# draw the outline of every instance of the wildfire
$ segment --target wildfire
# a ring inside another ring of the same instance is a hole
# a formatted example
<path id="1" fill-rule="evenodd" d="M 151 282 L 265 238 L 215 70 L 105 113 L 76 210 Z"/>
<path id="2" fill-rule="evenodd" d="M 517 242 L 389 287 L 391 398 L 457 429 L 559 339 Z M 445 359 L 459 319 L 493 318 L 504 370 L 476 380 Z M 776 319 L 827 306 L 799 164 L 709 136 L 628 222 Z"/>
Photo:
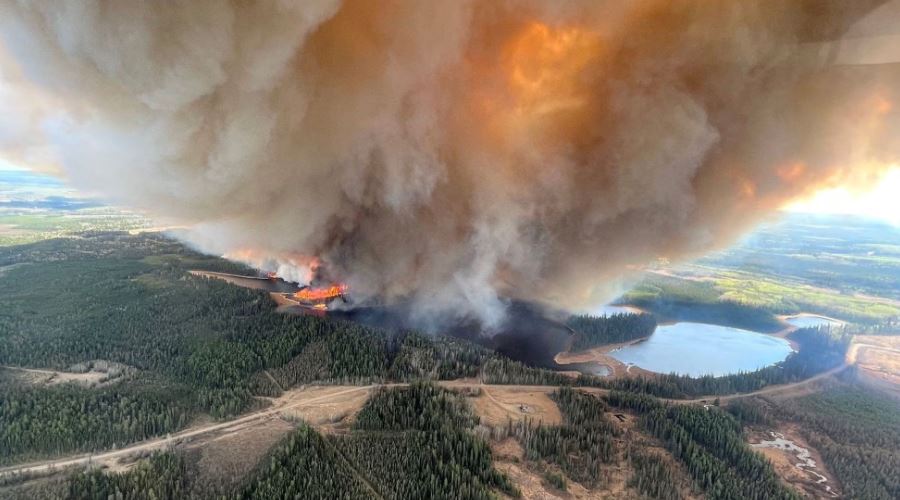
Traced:
<path id="1" fill-rule="evenodd" d="M 344 284 L 338 284 L 327 287 L 307 287 L 300 290 L 294 294 L 294 298 L 301 302 L 308 303 L 324 303 L 344 296 L 348 290 L 348 286 Z"/>

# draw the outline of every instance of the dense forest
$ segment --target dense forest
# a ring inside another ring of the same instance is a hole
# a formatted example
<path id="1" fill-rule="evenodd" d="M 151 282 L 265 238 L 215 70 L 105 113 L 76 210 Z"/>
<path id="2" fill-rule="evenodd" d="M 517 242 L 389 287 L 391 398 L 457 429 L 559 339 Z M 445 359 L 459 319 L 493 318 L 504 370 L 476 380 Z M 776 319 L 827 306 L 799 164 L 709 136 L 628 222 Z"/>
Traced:
<path id="1" fill-rule="evenodd" d="M 634 447 L 628 451 L 629 460 L 634 472 L 627 485 L 634 488 L 644 496 L 648 498 L 660 500 L 679 500 L 683 498 L 681 493 L 671 465 L 660 454 Z"/>
<path id="2" fill-rule="evenodd" d="M 492 384 L 537 385 L 549 385 L 558 386 L 575 384 L 575 379 L 562 373 L 548 369 L 531 367 L 521 362 L 505 358 L 497 357 L 489 360 L 484 364 L 482 372 L 482 379 L 485 383 Z"/>
<path id="3" fill-rule="evenodd" d="M 509 479 L 494 468 L 491 449 L 476 430 L 478 421 L 464 397 L 426 381 L 478 377 L 486 383 L 559 386 L 552 396 L 564 417 L 561 425 L 510 422 L 505 432 L 519 440 L 529 461 L 544 464 L 544 480 L 562 490 L 569 480 L 601 488 L 618 460 L 627 459 L 634 472 L 628 485 L 648 498 L 680 498 L 680 490 L 664 454 L 622 446 L 623 432 L 610 422 L 607 402 L 573 388 L 583 386 L 612 389 L 608 403 L 640 414 L 640 427 L 669 450 L 708 498 L 796 498 L 774 478 L 771 466 L 742 442 L 742 425 L 767 425 L 776 419 L 800 422 L 850 498 L 900 498 L 900 423 L 896 404 L 844 385 L 785 403 L 772 411 L 749 402 L 733 402 L 725 409 L 665 404 L 651 396 L 681 398 L 755 391 L 767 385 L 794 382 L 842 365 L 851 335 L 841 329 L 800 329 L 790 335 L 801 348 L 780 364 L 752 372 L 720 377 L 653 376 L 610 379 L 587 375 L 576 376 L 525 365 L 463 340 L 408 331 L 395 332 L 334 319 L 279 313 L 267 294 L 188 274 L 192 268 L 252 274 L 241 266 L 198 254 L 161 236 L 93 233 L 69 240 L 51 240 L 1 251 L 0 365 L 69 371 L 101 359 L 130 367 L 124 376 L 90 386 L 74 384 L 45 385 L 28 381 L 17 371 L 0 369 L 0 465 L 52 455 L 101 450 L 176 431 L 203 414 L 222 419 L 268 404 L 260 396 L 273 397 L 298 384 L 411 382 L 411 386 L 380 389 L 368 400 L 347 433 L 324 436 L 303 425 L 272 450 L 237 490 L 214 493 L 229 498 L 490 498 L 498 491 L 519 495 Z M 81 472 L 66 480 L 61 496 L 72 498 L 208 498 L 211 486 L 192 483 L 190 467 L 179 453 L 162 453 L 123 473 Z M 618 315 L 607 318 L 570 317 L 575 349 L 647 336 L 657 325 L 653 315 Z M 758 311 L 741 306 L 740 321 L 767 323 Z M 717 314 L 733 306 L 714 304 Z"/>
<path id="4" fill-rule="evenodd" d="M 545 425 L 540 423 L 536 425 L 527 420 L 515 423 L 511 421 L 507 425 L 506 434 L 517 438 L 521 443 L 528 459 L 534 461 L 542 460 L 556 464 L 570 478 L 590 487 L 601 486 L 605 479 L 602 465 L 608 465 L 614 462 L 617 453 L 615 438 L 621 435 L 621 430 L 610 422 L 606 415 L 608 409 L 605 403 L 596 397 L 570 388 L 561 388 L 551 396 L 558 404 L 564 420 L 562 425 Z"/>
<path id="5" fill-rule="evenodd" d="M 724 325 L 762 332 L 776 332 L 784 327 L 770 310 L 753 305 L 721 299 L 722 293 L 716 289 L 714 283 L 705 281 L 694 281 L 665 276 L 654 275 L 649 276 L 636 287 L 628 292 L 620 299 L 621 303 L 635 306 L 652 313 L 662 320 L 689 321 Z"/>
<path id="6" fill-rule="evenodd" d="M 649 395 L 612 391 L 607 398 L 611 405 L 640 412 L 640 427 L 663 442 L 676 459 L 683 463 L 698 487 L 702 489 L 710 500 L 719 499 L 798 499 L 800 495 L 781 484 L 770 463 L 761 455 L 753 451 L 743 440 L 741 424 L 729 414 L 717 408 L 691 405 L 665 405 Z"/>
<path id="7" fill-rule="evenodd" d="M 404 331 L 394 338 L 399 344 L 389 372 L 389 378 L 393 380 L 409 381 L 418 380 L 446 380 L 477 377 L 481 368 L 488 360 L 497 357 L 492 351 L 467 341 L 446 336 L 427 336 L 420 333 Z"/>
<path id="8" fill-rule="evenodd" d="M 900 402 L 861 386 L 845 382 L 834 382 L 821 392 L 779 402 L 772 411 L 759 410 L 766 417 L 798 424 L 800 431 L 811 445 L 819 451 L 827 466 L 834 474 L 842 487 L 842 493 L 846 498 L 879 500 L 900 498 Z M 852 380 L 852 374 L 848 374 L 845 379 Z"/>
<path id="9" fill-rule="evenodd" d="M 157 234 L 130 236 L 117 233 L 93 233 L 76 239 L 50 240 L 19 247 L 0 248 L 0 264 L 9 265 L 0 281 L 4 305 L 0 312 L 0 365 L 66 370 L 99 359 L 127 365 L 136 374 L 90 389 L 69 384 L 52 388 L 17 382 L 5 373 L 1 409 L 4 425 L 0 429 L 0 463 L 26 456 L 96 450 L 179 429 L 199 412 L 224 419 L 260 405 L 255 396 L 277 396 L 283 390 L 303 383 L 365 383 L 379 381 L 474 377 L 492 353 L 465 341 L 443 337 L 430 338 L 414 332 L 393 333 L 345 321 L 278 313 L 268 294 L 189 274 L 190 269 L 249 272 L 240 266 L 195 253 Z M 75 439 L 78 431 L 88 431 L 89 439 Z"/>
<path id="10" fill-rule="evenodd" d="M 173 453 L 155 454 L 147 460 L 141 462 L 127 472 L 115 474 L 107 474 L 97 469 L 75 474 L 70 478 L 65 498 L 69 500 L 94 499 L 112 499 L 147 500 L 186 498 L 190 495 L 190 487 L 184 457 Z"/>
<path id="11" fill-rule="evenodd" d="M 506 477 L 493 469 L 492 454 L 487 443 L 469 430 L 479 421 L 462 396 L 427 383 L 415 383 L 406 388 L 384 389 L 373 395 L 359 413 L 352 433 L 348 436 L 332 436 L 336 446 L 358 469 L 383 497 L 398 499 L 421 498 L 472 499 L 491 498 L 493 487 L 517 497 L 518 493 Z"/>
<path id="12" fill-rule="evenodd" d="M 369 485 L 359 478 L 353 468 L 326 439 L 308 426 L 301 426 L 287 441 L 278 446 L 270 459 L 262 464 L 257 474 L 237 497 L 243 499 L 276 499 L 285 498 L 336 499 L 367 499 L 375 497 Z"/>
<path id="13" fill-rule="evenodd" d="M 120 473 L 105 473 L 95 470 L 82 471 L 71 476 L 64 487 L 64 498 L 130 498 L 143 499 L 166 498 L 283 499 L 293 498 L 332 499 L 388 498 L 483 499 L 495 498 L 497 489 L 513 497 L 520 495 L 506 477 L 495 470 L 489 445 L 471 431 L 477 420 L 463 396 L 427 383 L 415 383 L 407 387 L 381 390 L 372 395 L 360 412 L 353 429 L 349 434 L 323 436 L 303 423 L 263 458 L 254 472 L 232 491 L 222 491 L 214 485 L 194 483 L 194 475 L 182 454 L 171 452 L 156 454 L 128 471 Z"/>
<path id="14" fill-rule="evenodd" d="M 579 351 L 602 345 L 629 341 L 650 336 L 656 328 L 657 324 L 656 320 L 651 314 L 616 314 L 609 316 L 574 315 L 569 318 L 566 324 L 576 332 L 570 351 Z"/>
<path id="15" fill-rule="evenodd" d="M 90 451 L 110 448 L 176 430 L 187 424 L 191 413 L 186 404 L 187 389 L 142 378 L 129 385 L 115 385 L 98 389 L 89 389 L 70 384 L 38 388 L 23 387 L 19 382 L 0 379 L 0 464 L 24 460 L 32 456 L 49 455 L 72 451 Z"/>

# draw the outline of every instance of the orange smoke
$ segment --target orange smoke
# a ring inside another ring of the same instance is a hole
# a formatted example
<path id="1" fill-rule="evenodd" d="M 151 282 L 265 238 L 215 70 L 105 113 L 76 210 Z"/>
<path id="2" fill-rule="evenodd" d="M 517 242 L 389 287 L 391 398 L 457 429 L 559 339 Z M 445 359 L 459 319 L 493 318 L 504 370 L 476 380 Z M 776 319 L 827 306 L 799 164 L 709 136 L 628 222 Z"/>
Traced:
<path id="1" fill-rule="evenodd" d="M 233 250 L 229 256 L 297 284 L 349 282 L 355 299 L 408 299 L 417 313 L 448 312 L 476 316 L 488 325 L 501 322 L 506 294 L 569 306 L 574 296 L 608 299 L 629 265 L 651 262 L 661 255 L 684 259 L 729 243 L 776 209 L 819 188 L 841 183 L 869 184 L 881 165 L 900 164 L 900 52 L 892 65 L 841 56 L 844 41 L 877 33 L 860 33 L 876 2 L 642 0 L 618 2 L 426 2 L 345 0 L 334 2 L 173 2 L 161 13 L 113 0 L 95 0 L 78 9 L 59 9 L 51 2 L 0 2 L 0 91 L 11 121 L 0 119 L 0 155 L 65 158 L 65 170 L 77 188 L 190 227 L 183 235 L 202 250 L 219 254 Z M 339 287 L 299 291 L 297 299 L 316 301 L 339 297 L 346 291 Z M 53 106 L 31 105 L 35 91 L 51 96 Z M 9 72 L 5 59 L 23 68 Z"/>
<path id="2" fill-rule="evenodd" d="M 576 27 L 553 28 L 540 22 L 532 22 L 506 46 L 503 57 L 510 87 L 516 98 L 516 113 L 539 115 L 565 109 L 576 108 L 584 104 L 588 97 L 581 75 L 601 53 L 600 39 L 595 33 Z"/>

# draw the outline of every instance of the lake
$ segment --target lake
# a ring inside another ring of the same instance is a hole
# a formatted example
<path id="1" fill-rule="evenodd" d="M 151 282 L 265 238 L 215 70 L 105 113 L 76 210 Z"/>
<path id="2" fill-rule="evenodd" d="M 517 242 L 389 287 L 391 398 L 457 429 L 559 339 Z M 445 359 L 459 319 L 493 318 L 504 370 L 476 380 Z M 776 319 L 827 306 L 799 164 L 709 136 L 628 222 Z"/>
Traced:
<path id="1" fill-rule="evenodd" d="M 590 312 L 591 315 L 605 317 L 612 316 L 618 314 L 638 314 L 642 312 L 640 309 L 631 306 L 609 305 L 605 305 Z"/>
<path id="2" fill-rule="evenodd" d="M 798 328 L 812 328 L 822 326 L 836 326 L 841 324 L 841 322 L 820 316 L 804 314 L 794 316 L 785 318 L 785 322 Z"/>
<path id="3" fill-rule="evenodd" d="M 647 370 L 659 373 L 674 373 L 693 376 L 713 375 L 718 376 L 755 370 L 784 360 L 792 351 L 789 343 L 783 339 L 736 328 L 701 323 L 682 322 L 659 326 L 647 340 L 610 352 L 611 356 L 625 363 L 630 363 Z"/>

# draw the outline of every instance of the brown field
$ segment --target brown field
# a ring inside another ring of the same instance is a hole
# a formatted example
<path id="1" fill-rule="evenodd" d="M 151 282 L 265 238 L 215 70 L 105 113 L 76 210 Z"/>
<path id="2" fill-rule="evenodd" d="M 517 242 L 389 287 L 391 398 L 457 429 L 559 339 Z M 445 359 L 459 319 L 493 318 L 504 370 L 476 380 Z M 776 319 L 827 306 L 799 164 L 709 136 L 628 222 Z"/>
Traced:
<path id="1" fill-rule="evenodd" d="M 87 371 L 80 370 L 71 372 L 4 366 L 0 368 L 7 371 L 9 375 L 19 381 L 30 385 L 49 386 L 70 383 L 74 383 L 86 387 L 99 387 L 114 383 L 127 374 L 132 373 L 134 369 L 120 364 L 97 361 L 98 365 Z"/>
<path id="2" fill-rule="evenodd" d="M 503 426 L 508 420 L 519 421 L 527 418 L 535 422 L 542 422 L 548 425 L 555 425 L 560 423 L 562 419 L 560 412 L 555 402 L 550 399 L 548 392 L 520 386 L 483 386 L 479 396 L 470 399 L 476 413 L 481 419 L 482 424 L 493 426 Z"/>
<path id="3" fill-rule="evenodd" d="M 848 363 L 855 363 L 858 368 L 858 377 L 860 381 L 866 384 L 896 397 L 900 397 L 900 336 L 856 336 L 848 352 L 847 359 Z"/>
<path id="4" fill-rule="evenodd" d="M 344 392 L 347 387 L 339 386 L 310 386 L 293 392 L 292 397 L 298 399 L 309 399 L 316 398 L 317 402 L 285 409 L 281 414 L 286 419 L 301 419 L 315 427 L 321 432 L 334 432 L 347 429 L 352 423 L 356 415 L 370 395 L 372 391 Z"/>
<path id="5" fill-rule="evenodd" d="M 776 431 L 798 446 L 807 449 L 810 454 L 810 458 L 815 461 L 816 466 L 813 470 L 827 479 L 824 483 L 818 478 L 805 469 L 796 467 L 799 461 L 796 451 L 773 448 L 760 448 L 756 450 L 764 455 L 773 465 L 776 473 L 783 482 L 810 498 L 836 498 L 838 494 L 831 494 L 827 491 L 826 486 L 836 492 L 840 491 L 837 481 L 825 465 L 819 452 L 808 444 L 802 437 L 794 424 L 782 424 Z M 755 429 L 749 435 L 750 444 L 757 443 L 763 440 L 773 440 L 772 436 L 766 431 Z"/>
<path id="6" fill-rule="evenodd" d="M 579 498 L 600 498 L 597 494 L 588 490 L 583 486 L 567 478 L 567 491 L 561 491 L 546 483 L 537 465 L 524 461 L 524 452 L 518 441 L 514 438 L 506 438 L 501 441 L 495 441 L 490 444 L 495 458 L 495 467 L 500 471 L 508 475 L 510 479 L 521 491 L 523 499 L 556 499 Z M 542 465 L 559 474 L 559 467 Z"/>
<path id="7" fill-rule="evenodd" d="M 220 486 L 226 489 L 239 483 L 251 472 L 275 444 L 286 436 L 295 426 L 291 423 L 279 418 L 273 418 L 264 425 L 256 425 L 230 431 L 206 441 L 188 445 L 186 449 L 191 457 L 190 461 L 197 463 L 197 475 L 196 479 L 199 483 Z"/>
<path id="8" fill-rule="evenodd" d="M 636 425 L 636 416 L 629 412 L 612 411 L 606 416 L 614 423 L 625 431 L 621 437 L 616 439 L 618 452 L 616 463 L 601 466 L 603 473 L 602 486 L 595 489 L 589 489 L 567 477 L 567 491 L 561 491 L 548 484 L 544 477 L 545 471 L 562 472 L 557 465 L 543 461 L 536 462 L 528 461 L 520 444 L 513 437 L 491 442 L 497 469 L 507 474 L 511 480 L 522 492 L 522 499 L 600 499 L 604 498 L 631 499 L 641 498 L 637 491 L 628 487 L 627 483 L 634 473 L 626 453 L 629 446 L 635 445 L 644 450 L 661 456 L 677 474 L 680 492 L 685 499 L 695 498 L 687 472 L 658 441 L 640 431 Z"/>
<path id="9" fill-rule="evenodd" d="M 617 349 L 646 340 L 646 338 L 641 338 L 626 342 L 599 346 L 588 350 L 577 352 L 562 352 L 556 355 L 554 361 L 561 365 L 565 365 L 585 363 L 595 363 L 609 368 L 611 373 L 610 377 L 632 376 L 643 375 L 652 375 L 652 373 L 636 366 L 629 366 L 608 354 Z"/>
<path id="10" fill-rule="evenodd" d="M 507 475 L 514 484 L 518 487 L 522 494 L 521 498 L 527 500 L 571 499 L 569 498 L 584 499 L 605 498 L 598 493 L 589 491 L 577 483 L 567 480 L 567 491 L 561 491 L 546 483 L 541 474 L 522 462 L 499 460 L 494 463 L 496 468 Z"/>

